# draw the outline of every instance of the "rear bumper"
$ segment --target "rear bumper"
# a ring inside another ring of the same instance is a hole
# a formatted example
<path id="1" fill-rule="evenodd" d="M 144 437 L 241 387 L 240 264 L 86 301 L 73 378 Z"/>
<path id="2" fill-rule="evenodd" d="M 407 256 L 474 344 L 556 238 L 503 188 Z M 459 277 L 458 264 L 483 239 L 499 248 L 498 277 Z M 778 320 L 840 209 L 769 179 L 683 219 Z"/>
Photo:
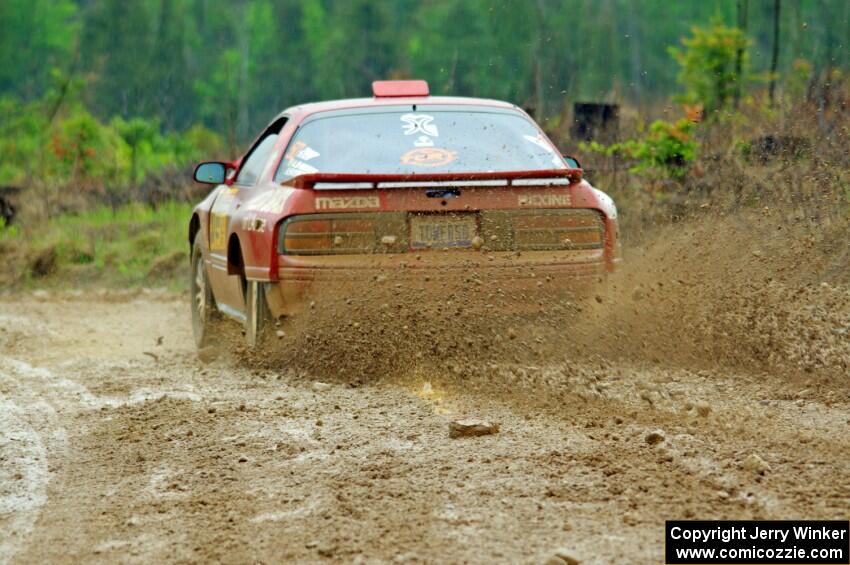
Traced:
<path id="1" fill-rule="evenodd" d="M 526 299 L 532 303 L 531 292 L 550 294 L 562 290 L 575 291 L 587 288 L 613 269 L 618 261 L 607 260 L 604 250 L 596 250 L 551 252 L 547 251 L 490 253 L 486 254 L 470 251 L 430 251 L 421 253 L 361 256 L 317 256 L 309 257 L 279 256 L 278 281 L 269 285 L 267 295 L 270 308 L 275 316 L 298 314 L 311 302 L 332 295 L 336 298 L 359 295 L 388 286 L 394 289 L 402 288 L 427 294 L 442 295 L 459 288 L 480 288 L 489 292 L 498 291 L 517 295 L 519 301 Z"/>

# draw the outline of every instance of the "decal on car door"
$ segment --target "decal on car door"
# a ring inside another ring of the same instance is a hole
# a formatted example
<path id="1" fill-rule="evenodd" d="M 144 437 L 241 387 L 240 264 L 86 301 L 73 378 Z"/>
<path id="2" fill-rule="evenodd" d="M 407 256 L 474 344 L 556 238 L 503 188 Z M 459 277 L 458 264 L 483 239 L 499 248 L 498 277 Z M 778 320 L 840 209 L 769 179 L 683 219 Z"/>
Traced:
<path id="1" fill-rule="evenodd" d="M 247 209 L 248 211 L 278 214 L 283 212 L 287 200 L 292 193 L 281 189 L 261 193 L 247 202 Z"/>
<path id="2" fill-rule="evenodd" d="M 210 241 L 209 246 L 211 251 L 225 251 L 227 246 L 227 240 L 228 220 L 232 204 L 239 189 L 231 188 L 222 188 L 212 207 L 210 217 Z"/>

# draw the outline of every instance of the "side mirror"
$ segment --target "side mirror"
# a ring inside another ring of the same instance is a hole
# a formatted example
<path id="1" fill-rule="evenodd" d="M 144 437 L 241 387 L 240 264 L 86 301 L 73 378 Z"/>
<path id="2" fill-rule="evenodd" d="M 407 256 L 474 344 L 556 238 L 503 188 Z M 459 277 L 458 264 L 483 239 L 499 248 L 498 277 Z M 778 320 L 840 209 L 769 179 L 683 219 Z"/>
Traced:
<path id="1" fill-rule="evenodd" d="M 583 171 L 581 165 L 578 160 L 574 157 L 567 155 L 562 155 L 569 168 L 568 175 L 569 181 L 574 184 L 578 183 L 582 180 L 583 176 Z"/>
<path id="2" fill-rule="evenodd" d="M 228 164 L 221 162 L 203 162 L 196 167 L 194 173 L 194 180 L 199 183 L 206 184 L 216 185 L 225 183 Z"/>
<path id="3" fill-rule="evenodd" d="M 575 169 L 580 169 L 582 168 L 580 163 L 579 162 L 576 158 L 569 155 L 563 155 L 563 157 L 569 167 Z"/>

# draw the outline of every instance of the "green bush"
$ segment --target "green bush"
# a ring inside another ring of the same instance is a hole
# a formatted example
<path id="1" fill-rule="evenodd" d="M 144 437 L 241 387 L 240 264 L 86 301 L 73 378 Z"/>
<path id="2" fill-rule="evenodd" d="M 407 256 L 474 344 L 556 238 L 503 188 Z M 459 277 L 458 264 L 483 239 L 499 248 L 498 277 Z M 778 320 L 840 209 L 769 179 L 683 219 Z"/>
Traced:
<path id="1" fill-rule="evenodd" d="M 11 97 L 0 98 L 0 156 L 0 184 L 15 185 L 23 183 L 26 178 L 32 177 L 34 172 L 39 170 L 45 157 L 48 139 L 45 133 L 49 122 L 46 115 L 36 104 L 24 104 Z"/>
<path id="2" fill-rule="evenodd" d="M 668 48 L 671 54 L 681 67 L 678 79 L 685 89 L 684 101 L 702 104 L 706 111 L 710 112 L 724 108 L 734 98 L 736 91 L 748 78 L 748 48 L 751 42 L 740 29 L 726 26 L 715 21 L 709 28 L 693 27 L 691 37 L 683 38 L 681 42 L 684 48 Z M 740 53 L 741 67 L 737 68 L 737 59 Z"/>
<path id="3" fill-rule="evenodd" d="M 631 172 L 647 174 L 653 178 L 670 178 L 680 180 L 685 176 L 691 164 L 697 157 L 698 144 L 692 136 L 696 123 L 684 118 L 672 123 L 659 120 L 652 123 L 646 135 L 642 138 L 605 146 L 596 142 L 581 145 L 582 150 L 599 153 L 610 156 L 617 156 L 636 161 L 630 169 Z"/>
<path id="4" fill-rule="evenodd" d="M 103 124 L 87 111 L 78 107 L 74 112 L 59 121 L 50 133 L 49 152 L 51 158 L 48 162 L 50 167 L 45 177 L 55 179 L 61 183 L 70 181 L 79 186 L 90 188 L 117 183 L 126 180 L 127 169 L 126 150 L 120 137 L 112 128 Z"/>
<path id="5" fill-rule="evenodd" d="M 94 189 L 107 192 L 121 187 L 140 184 L 150 174 L 155 174 L 167 168 L 184 168 L 190 163 L 206 156 L 223 154 L 223 144 L 220 137 L 202 126 L 195 126 L 184 132 L 162 133 L 160 121 L 136 117 L 128 120 L 116 118 L 106 124 L 77 103 L 65 103 L 59 112 L 52 93 L 42 100 L 25 104 L 14 98 L 7 97 L 0 100 L 0 174 L 0 184 L 25 185 L 34 181 L 61 187 L 71 185 L 75 188 Z"/>
<path id="6" fill-rule="evenodd" d="M 16 238 L 19 234 L 19 227 L 12 225 L 7 225 L 4 217 L 0 217 L 0 241 L 8 240 Z"/>

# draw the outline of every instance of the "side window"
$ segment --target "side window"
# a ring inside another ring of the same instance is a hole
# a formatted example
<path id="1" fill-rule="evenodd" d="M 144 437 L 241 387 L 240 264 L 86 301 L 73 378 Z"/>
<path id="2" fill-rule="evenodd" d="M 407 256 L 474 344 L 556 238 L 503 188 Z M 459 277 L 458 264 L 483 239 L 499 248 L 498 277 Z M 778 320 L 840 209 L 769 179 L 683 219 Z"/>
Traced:
<path id="1" fill-rule="evenodd" d="M 259 142 L 252 151 L 240 169 L 236 179 L 235 184 L 246 186 L 254 185 L 258 180 L 273 148 L 274 144 L 278 137 L 278 133 L 270 133 Z"/>

